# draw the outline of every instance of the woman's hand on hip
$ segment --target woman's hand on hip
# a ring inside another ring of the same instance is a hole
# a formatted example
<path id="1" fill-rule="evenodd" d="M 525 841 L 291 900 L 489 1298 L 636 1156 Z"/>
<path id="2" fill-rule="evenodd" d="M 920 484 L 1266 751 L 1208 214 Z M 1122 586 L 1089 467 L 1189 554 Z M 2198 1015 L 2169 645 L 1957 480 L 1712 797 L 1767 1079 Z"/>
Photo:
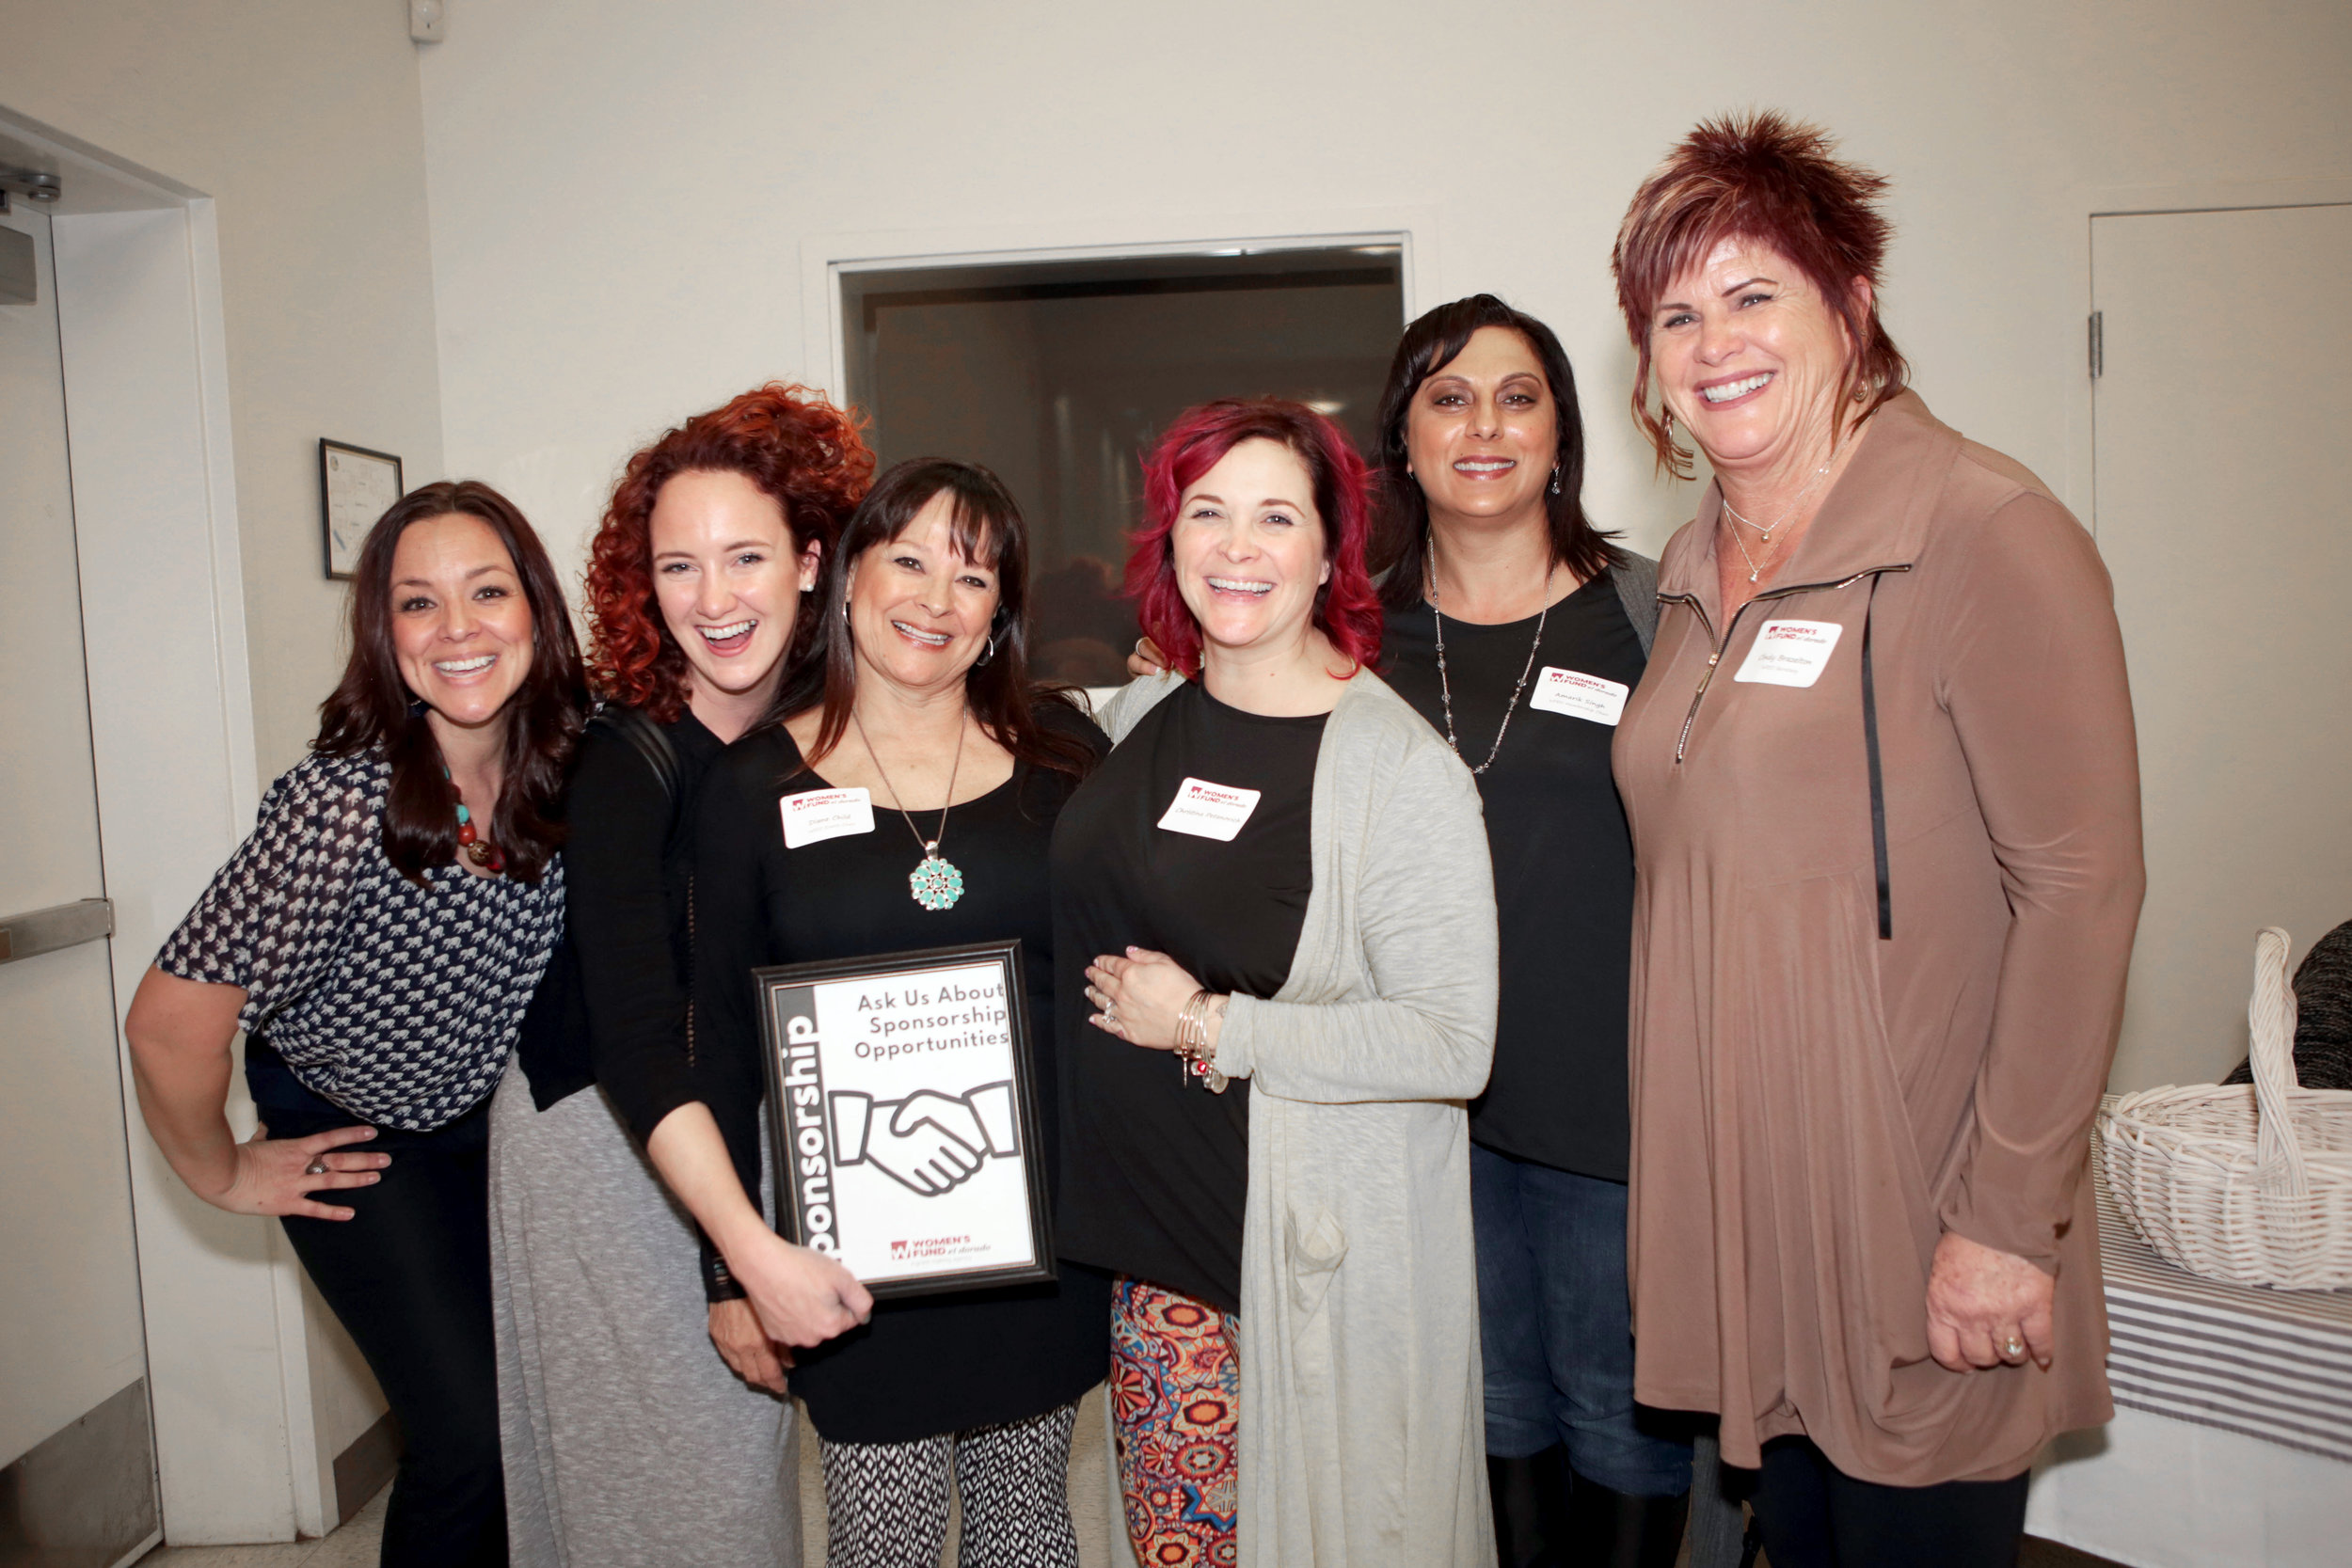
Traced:
<path id="1" fill-rule="evenodd" d="M 708 1333 L 722 1358 L 733 1371 L 750 1385 L 781 1396 L 787 1392 L 786 1369 L 791 1365 L 790 1353 L 771 1339 L 751 1302 L 744 1299 L 712 1302 L 708 1309 Z"/>
<path id="2" fill-rule="evenodd" d="M 2029 1357 L 2045 1371 L 2050 1367 L 2053 1348 L 2054 1278 L 2028 1259 L 1979 1243 L 1953 1231 L 1943 1234 L 1934 1256 L 1927 1294 L 1929 1345 L 1935 1361 L 1952 1370 L 2021 1364 Z"/>
<path id="3" fill-rule="evenodd" d="M 831 1258 L 787 1242 L 763 1227 L 758 1236 L 724 1248 L 728 1268 L 745 1290 L 767 1338 L 786 1346 L 814 1347 L 868 1320 L 872 1309 L 872 1296 L 844 1266 Z"/>
<path id="4" fill-rule="evenodd" d="M 367 1126 L 345 1127 L 300 1138 L 271 1140 L 264 1125 L 247 1141 L 235 1146 L 235 1166 L 227 1186 L 216 1193 L 199 1193 L 210 1203 L 230 1212 L 345 1221 L 355 1217 L 353 1209 L 320 1202 L 310 1196 L 314 1192 L 373 1185 L 391 1160 L 388 1154 L 347 1150 L 347 1147 L 375 1137 L 376 1129 Z"/>
<path id="5" fill-rule="evenodd" d="M 1194 977 L 1167 955 L 1130 945 L 1122 956 L 1100 955 L 1087 967 L 1087 997 L 1096 1009 L 1088 1022 L 1137 1046 L 1159 1050 L 1174 1049 L 1177 1016 L 1201 988 Z"/>

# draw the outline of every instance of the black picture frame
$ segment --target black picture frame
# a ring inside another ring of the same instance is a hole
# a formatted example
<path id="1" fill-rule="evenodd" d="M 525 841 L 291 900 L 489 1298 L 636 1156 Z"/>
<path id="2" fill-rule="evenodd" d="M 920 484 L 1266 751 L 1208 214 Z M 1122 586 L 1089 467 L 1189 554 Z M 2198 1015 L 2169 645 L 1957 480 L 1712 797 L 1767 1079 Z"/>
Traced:
<path id="1" fill-rule="evenodd" d="M 1018 939 L 755 969 L 781 1234 L 843 1260 L 879 1300 L 1057 1279 L 1020 945 Z M 898 1235 L 894 1227 L 929 1226 L 928 1233 Z"/>
<path id="2" fill-rule="evenodd" d="M 325 574 L 329 580 L 350 580 L 355 573 L 359 549 L 367 532 L 391 504 L 405 495 L 403 462 L 397 455 L 327 438 L 319 439 L 321 514 Z M 389 464 L 389 495 L 383 468 Z"/>

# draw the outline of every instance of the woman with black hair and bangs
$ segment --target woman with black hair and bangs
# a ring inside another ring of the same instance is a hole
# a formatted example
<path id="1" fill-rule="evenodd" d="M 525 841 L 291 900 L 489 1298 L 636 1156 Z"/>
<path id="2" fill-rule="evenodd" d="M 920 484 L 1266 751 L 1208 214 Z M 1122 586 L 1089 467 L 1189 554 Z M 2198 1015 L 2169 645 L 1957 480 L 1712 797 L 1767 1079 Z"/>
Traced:
<path id="1" fill-rule="evenodd" d="M 820 648 L 787 674 L 771 713 L 713 765 L 697 814 L 692 974 L 699 1079 L 746 1195 L 757 1193 L 763 1078 L 753 968 L 1015 938 L 1023 944 L 1035 1084 L 1055 1083 L 1055 935 L 1048 887 L 1048 847 L 1058 813 L 1106 743 L 1061 689 L 1031 682 L 1026 670 L 1026 531 L 1014 500 L 985 468 L 923 458 L 882 474 L 847 524 L 818 602 Z M 1108 1278 L 1064 1263 L 1057 1281 L 880 1302 L 866 1322 L 799 1354 L 789 1382 L 821 1437 L 832 1563 L 866 1568 L 936 1564 L 946 1538 L 951 1472 L 961 1502 L 960 1560 L 967 1568 L 1074 1568 L 1079 1560 L 1066 1491 L 1076 1402 L 1108 1369 Z M 846 792 L 871 805 L 863 826 L 806 836 L 785 829 L 795 796 Z M 774 1239 L 748 1216 L 710 1232 L 731 1269 Z M 1053 1096 L 1039 1100 L 1046 1170 L 1059 1167 Z M 877 1131 L 866 1156 L 880 1164 L 887 1148 Z"/>
<path id="2" fill-rule="evenodd" d="M 554 569 L 520 512 L 486 484 L 463 481 L 421 486 L 389 509 L 365 540 L 351 594 L 351 654 L 311 753 L 266 792 L 254 832 L 215 879 L 143 978 L 124 1024 L 142 1113 L 165 1157 L 196 1195 L 230 1212 L 278 1215 L 306 1269 L 371 1364 L 407 1440 L 383 1533 L 385 1565 L 500 1565 L 507 1557 L 491 1314 L 486 1196 L 487 1104 L 563 925 L 557 801 L 584 708 L 581 664 Z M 234 1140 L 225 1112 L 234 1035 L 246 1031 L 245 1070 L 262 1125 L 247 1143 Z"/>

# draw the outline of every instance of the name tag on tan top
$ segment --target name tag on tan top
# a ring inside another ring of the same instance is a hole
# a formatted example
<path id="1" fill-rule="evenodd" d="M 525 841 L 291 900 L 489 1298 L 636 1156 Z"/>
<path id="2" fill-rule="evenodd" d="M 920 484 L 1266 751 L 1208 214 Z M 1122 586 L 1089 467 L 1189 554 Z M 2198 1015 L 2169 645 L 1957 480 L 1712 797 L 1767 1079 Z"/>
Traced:
<path id="1" fill-rule="evenodd" d="M 1251 816 L 1261 797 L 1261 791 L 1223 785 L 1187 776 L 1157 826 L 1162 829 L 1230 843 Z"/>
<path id="2" fill-rule="evenodd" d="M 1826 666 L 1842 632 L 1841 624 L 1793 620 L 1772 620 L 1763 624 L 1750 651 L 1734 680 L 1804 689 L 1814 685 Z"/>
<path id="3" fill-rule="evenodd" d="M 1558 667 L 1547 666 L 1542 669 L 1528 702 L 1532 708 L 1580 718 L 1609 726 L 1618 725 L 1629 692 L 1628 685 Z"/>
<path id="4" fill-rule="evenodd" d="M 875 827 L 868 790 L 861 786 L 804 792 L 781 798 L 780 804 L 784 835 L 787 847 L 794 849 L 834 838 L 873 832 Z"/>

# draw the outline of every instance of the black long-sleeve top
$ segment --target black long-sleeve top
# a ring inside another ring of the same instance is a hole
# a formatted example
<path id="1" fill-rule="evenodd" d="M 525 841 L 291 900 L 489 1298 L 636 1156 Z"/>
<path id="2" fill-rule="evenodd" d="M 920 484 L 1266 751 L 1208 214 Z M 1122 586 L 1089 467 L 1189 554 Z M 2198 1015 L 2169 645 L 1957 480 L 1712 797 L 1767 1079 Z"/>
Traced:
<path id="1" fill-rule="evenodd" d="M 1004 786 L 950 809 L 940 853 L 963 872 L 967 890 L 950 910 L 928 911 L 912 900 L 907 877 L 924 852 L 899 814 L 876 801 L 873 830 L 787 848 L 781 827 L 780 799 L 830 785 L 806 768 L 788 732 L 776 726 L 743 737 L 711 770 L 698 812 L 695 884 L 694 1000 L 698 1079 L 749 1192 L 757 1193 L 758 1132 L 766 1084 L 752 969 L 765 965 L 1017 938 L 1023 945 L 1041 1139 L 1051 1181 L 1058 1173 L 1053 930 L 1047 861 L 1052 827 L 1075 781 L 1023 762 Z M 1065 1261 L 1057 1281 L 882 1301 L 868 1323 L 799 1355 L 791 1383 L 821 1434 L 835 1442 L 898 1442 L 1027 1418 L 1078 1397 L 1107 1371 L 1108 1278 Z M 1041 705 L 1041 720 L 1104 743 L 1085 719 L 1059 705 Z M 937 812 L 916 814 L 925 837 L 939 832 Z"/>

